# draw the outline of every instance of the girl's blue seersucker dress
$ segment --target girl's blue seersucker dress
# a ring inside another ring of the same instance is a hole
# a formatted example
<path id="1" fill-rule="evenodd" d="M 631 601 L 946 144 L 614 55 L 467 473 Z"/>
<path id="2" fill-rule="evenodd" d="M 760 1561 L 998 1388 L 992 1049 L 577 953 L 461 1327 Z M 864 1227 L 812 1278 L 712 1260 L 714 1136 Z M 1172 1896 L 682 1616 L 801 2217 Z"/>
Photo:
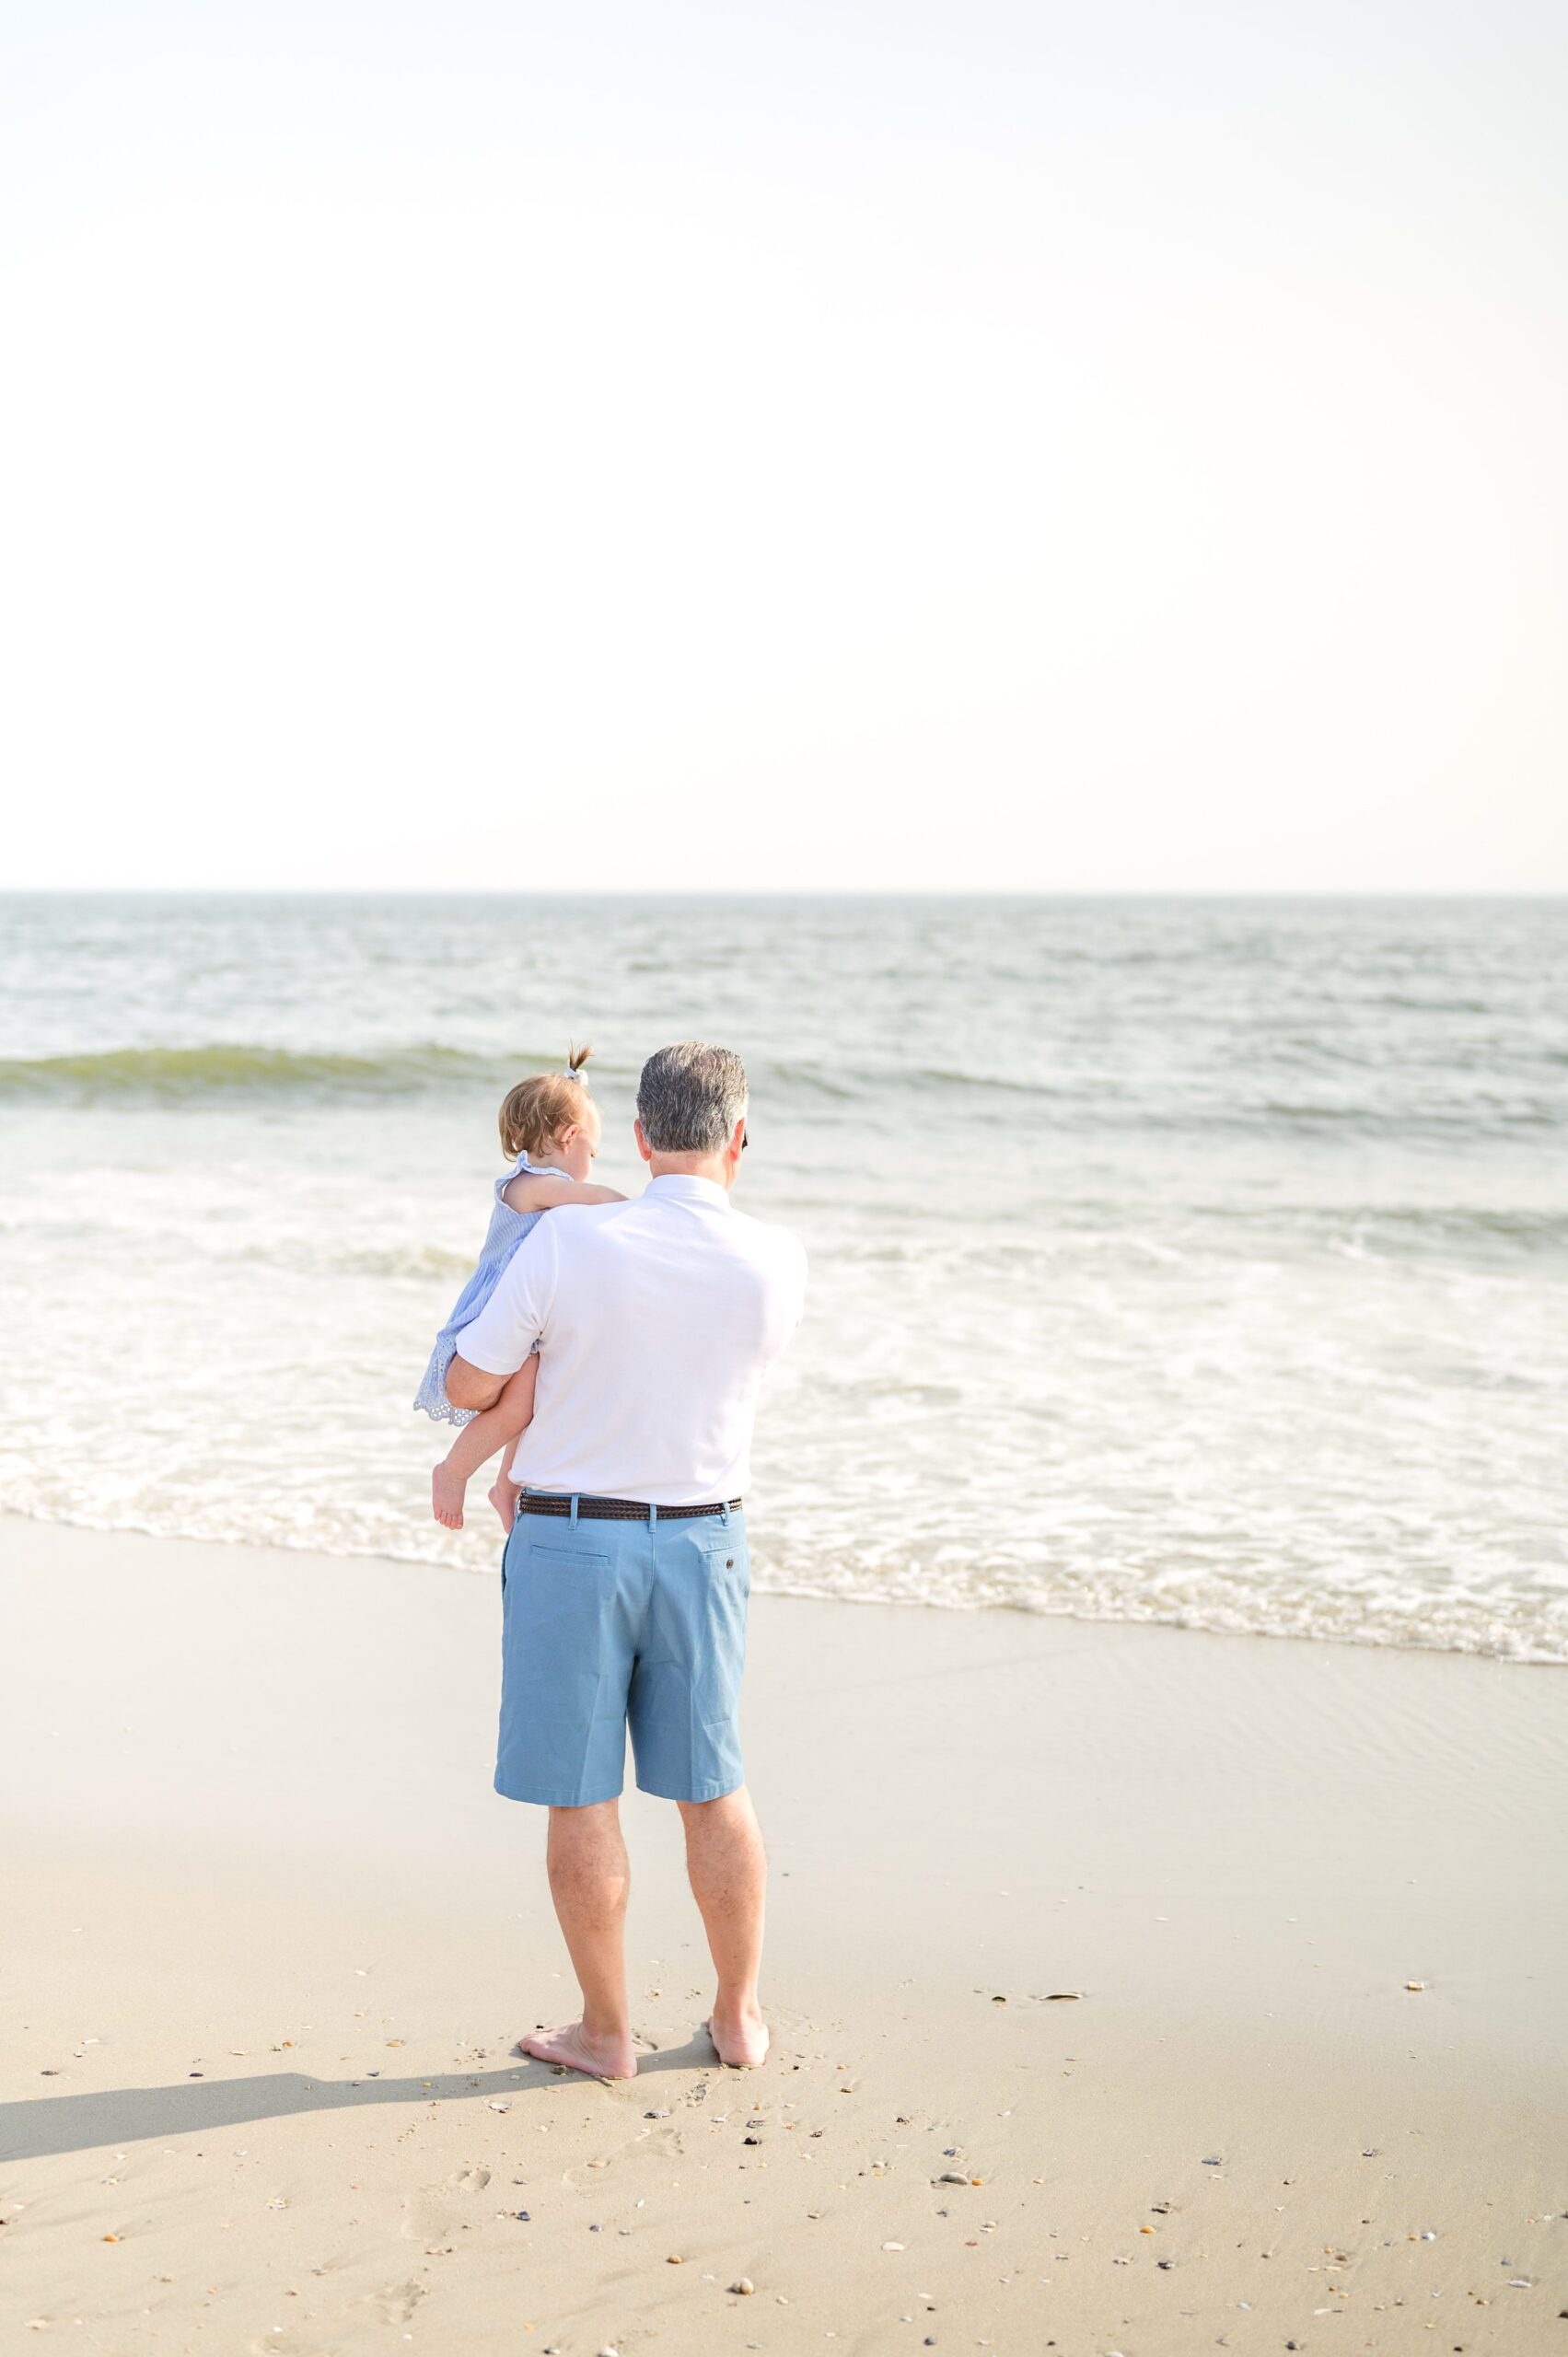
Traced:
<path id="1" fill-rule="evenodd" d="M 434 1419 L 462 1426 L 471 1420 L 472 1412 L 456 1408 L 447 1400 L 445 1386 L 447 1368 L 456 1352 L 456 1336 L 487 1304 L 513 1255 L 544 1213 L 517 1213 L 504 1200 L 504 1190 L 518 1176 L 563 1179 L 568 1174 L 532 1164 L 525 1152 L 511 1168 L 494 1181 L 495 1201 L 479 1262 L 440 1331 L 412 1405 Z"/>

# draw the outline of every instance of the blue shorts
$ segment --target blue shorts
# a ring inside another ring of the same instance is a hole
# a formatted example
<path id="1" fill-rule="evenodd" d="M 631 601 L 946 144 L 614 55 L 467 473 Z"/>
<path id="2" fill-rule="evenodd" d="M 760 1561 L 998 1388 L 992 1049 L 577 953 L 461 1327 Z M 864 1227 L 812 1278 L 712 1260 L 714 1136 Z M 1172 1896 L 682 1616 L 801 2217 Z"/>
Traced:
<path id="1" fill-rule="evenodd" d="M 518 1515 L 503 1557 L 503 1685 L 495 1789 L 506 1798 L 558 1806 L 587 1805 L 618 1796 L 622 1791 L 626 1731 L 630 1728 L 639 1789 L 674 1801 L 701 1802 L 721 1797 L 745 1782 L 738 1727 L 750 1574 L 743 1514 L 693 1517 L 669 1508 L 652 1521 Z"/>

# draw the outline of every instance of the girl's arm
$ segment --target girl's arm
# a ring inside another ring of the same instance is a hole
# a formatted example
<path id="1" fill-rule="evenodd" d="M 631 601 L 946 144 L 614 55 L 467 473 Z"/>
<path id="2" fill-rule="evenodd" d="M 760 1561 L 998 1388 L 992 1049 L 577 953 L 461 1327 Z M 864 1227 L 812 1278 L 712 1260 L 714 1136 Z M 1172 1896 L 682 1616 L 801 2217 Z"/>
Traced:
<path id="1" fill-rule="evenodd" d="M 561 1178 L 519 1174 L 503 1190 L 503 1199 L 515 1213 L 527 1213 L 568 1204 L 598 1204 L 627 1200 L 619 1190 L 594 1183 Z"/>

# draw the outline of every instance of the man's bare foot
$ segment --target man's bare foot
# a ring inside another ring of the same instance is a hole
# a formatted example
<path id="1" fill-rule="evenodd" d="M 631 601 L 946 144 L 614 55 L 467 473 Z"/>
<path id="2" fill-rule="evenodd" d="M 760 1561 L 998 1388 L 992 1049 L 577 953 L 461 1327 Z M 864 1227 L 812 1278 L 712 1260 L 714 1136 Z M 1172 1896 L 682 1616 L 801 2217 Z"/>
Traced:
<path id="1" fill-rule="evenodd" d="M 636 2074 L 636 2061 L 630 2037 L 623 2039 L 590 2038 L 579 2021 L 526 2035 L 518 2039 L 517 2050 L 525 2055 L 602 2079 L 629 2079 Z"/>
<path id="2" fill-rule="evenodd" d="M 517 1502 L 520 1495 L 520 1485 L 500 1474 L 487 1494 L 500 1519 L 505 1532 L 510 1536 L 517 1515 Z"/>
<path id="3" fill-rule="evenodd" d="M 757 2068 L 766 2060 L 771 2036 L 759 2011 L 752 2007 L 747 2013 L 722 2022 L 716 2012 L 704 2026 L 722 2064 L 734 2068 Z"/>
<path id="4" fill-rule="evenodd" d="M 434 1469 L 432 1478 L 432 1499 L 434 1517 L 448 1528 L 459 1529 L 464 1527 L 463 1506 L 467 1484 L 464 1479 L 450 1472 L 444 1461 Z"/>

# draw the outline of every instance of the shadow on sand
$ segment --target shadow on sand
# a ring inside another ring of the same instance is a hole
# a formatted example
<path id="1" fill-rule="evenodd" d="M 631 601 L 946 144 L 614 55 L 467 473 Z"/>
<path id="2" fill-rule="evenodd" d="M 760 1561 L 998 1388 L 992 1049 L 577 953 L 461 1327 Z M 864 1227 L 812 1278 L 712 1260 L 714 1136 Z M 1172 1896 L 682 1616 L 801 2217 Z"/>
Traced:
<path id="1" fill-rule="evenodd" d="M 423 2104 L 523 2096 L 558 2086 L 569 2074 L 545 2063 L 521 2059 L 509 2067 L 482 2073 L 453 2072 L 425 2077 L 368 2078 L 341 2082 L 291 2072 L 54 2096 L 0 2104 L 0 2160 L 18 2160 L 227 2128 L 264 2119 L 364 2106 Z M 706 2032 L 700 2030 L 681 2047 L 639 2054 L 638 2078 L 621 2082 L 586 2081 L 623 2100 L 635 2101 L 638 2086 L 655 2073 L 678 2070 L 720 2070 Z"/>

